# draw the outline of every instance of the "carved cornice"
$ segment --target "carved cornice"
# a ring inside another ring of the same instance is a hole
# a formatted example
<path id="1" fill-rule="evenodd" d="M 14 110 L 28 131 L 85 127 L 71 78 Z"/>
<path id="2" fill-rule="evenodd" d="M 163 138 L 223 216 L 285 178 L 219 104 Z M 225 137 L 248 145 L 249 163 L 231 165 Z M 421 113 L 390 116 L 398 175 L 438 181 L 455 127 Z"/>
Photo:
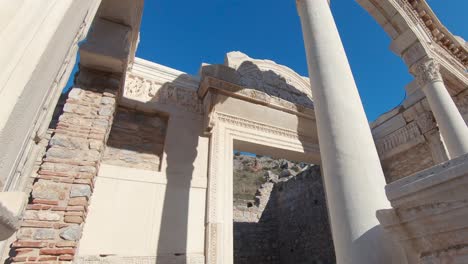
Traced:
<path id="1" fill-rule="evenodd" d="M 411 71 L 412 73 L 415 77 L 419 87 L 423 88 L 425 86 L 430 83 L 439 81 L 443 81 L 442 76 L 440 72 L 440 65 L 434 59 L 426 58 L 413 65 Z"/>
<path id="2" fill-rule="evenodd" d="M 433 42 L 430 46 L 433 51 L 441 54 L 441 51 L 437 49 L 442 49 L 448 53 L 452 59 L 448 59 L 447 55 L 443 54 L 444 58 L 456 65 L 462 65 L 466 71 L 468 64 L 468 49 L 465 43 L 461 43 L 456 38 L 440 21 L 425 0 L 396 0 L 396 1 L 402 9 L 415 25 L 420 25 L 423 30 L 426 34 Z"/>
<path id="3" fill-rule="evenodd" d="M 314 118 L 313 102 L 306 98 L 299 96 L 290 98 L 290 100 L 286 100 L 276 96 L 272 96 L 265 92 L 241 86 L 228 82 L 207 76 L 202 81 L 197 94 L 202 98 L 204 98 L 210 89 L 213 89 L 230 96 L 242 99 L 266 106 L 286 112 L 305 117 L 310 119 Z"/>

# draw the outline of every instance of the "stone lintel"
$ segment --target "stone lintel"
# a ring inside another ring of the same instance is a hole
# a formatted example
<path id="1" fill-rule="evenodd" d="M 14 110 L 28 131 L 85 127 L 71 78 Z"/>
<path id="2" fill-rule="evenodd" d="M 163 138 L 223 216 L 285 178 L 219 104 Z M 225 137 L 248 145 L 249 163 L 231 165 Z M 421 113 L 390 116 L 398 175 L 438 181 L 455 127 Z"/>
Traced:
<path id="1" fill-rule="evenodd" d="M 387 195 L 394 209 L 386 209 L 377 211 L 377 217 L 384 228 L 398 241 L 404 246 L 411 263 L 464 263 L 468 256 L 466 248 L 468 241 L 468 203 L 466 199 L 466 189 L 468 185 L 468 154 L 467 154 L 394 182 L 386 186 Z M 443 259 L 449 256 L 451 261 L 444 262 Z"/>
<path id="2" fill-rule="evenodd" d="M 81 65 L 86 67 L 109 72 L 124 72 L 127 66 L 128 59 L 130 54 L 131 38 L 131 28 L 127 26 L 113 22 L 100 18 L 96 18 L 95 22 L 86 42 L 80 48 Z"/>
<path id="3" fill-rule="evenodd" d="M 244 87 L 208 76 L 201 81 L 199 90 L 198 91 L 199 98 L 205 98 L 207 94 L 211 92 L 224 94 L 229 96 L 265 106 L 310 119 L 315 119 L 314 109 L 305 107 L 285 100 L 283 99 L 271 96 L 266 93 L 250 88 Z"/>

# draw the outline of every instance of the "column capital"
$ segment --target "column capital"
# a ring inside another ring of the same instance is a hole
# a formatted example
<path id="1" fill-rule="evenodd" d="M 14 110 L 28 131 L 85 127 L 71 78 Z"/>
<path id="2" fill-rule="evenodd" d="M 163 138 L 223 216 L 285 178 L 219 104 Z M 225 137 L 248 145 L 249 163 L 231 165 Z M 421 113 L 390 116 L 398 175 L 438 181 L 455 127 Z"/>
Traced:
<path id="1" fill-rule="evenodd" d="M 440 72 L 440 64 L 433 59 L 427 57 L 415 63 L 411 68 L 410 71 L 415 77 L 419 87 L 422 88 L 429 83 L 440 81 L 443 81 L 442 76 Z"/>

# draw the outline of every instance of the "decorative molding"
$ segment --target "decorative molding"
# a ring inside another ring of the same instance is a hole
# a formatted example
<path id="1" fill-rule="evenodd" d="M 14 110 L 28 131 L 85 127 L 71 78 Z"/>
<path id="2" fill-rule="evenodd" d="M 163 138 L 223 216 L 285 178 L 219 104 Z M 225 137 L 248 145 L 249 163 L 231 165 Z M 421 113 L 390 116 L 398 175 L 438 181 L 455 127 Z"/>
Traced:
<path id="1" fill-rule="evenodd" d="M 434 82 L 443 81 L 442 76 L 440 72 L 440 65 L 434 59 L 428 58 L 424 58 L 426 59 L 423 59 L 417 63 L 412 67 L 411 72 L 415 75 L 418 86 L 422 88 L 426 86 L 428 84 Z"/>
<path id="2" fill-rule="evenodd" d="M 286 112 L 306 117 L 310 119 L 314 117 L 314 108 L 313 103 L 308 97 L 295 95 L 286 100 L 280 97 L 272 96 L 266 92 L 241 86 L 212 77 L 208 76 L 202 80 L 198 93 L 200 97 L 205 97 L 209 89 L 215 89 L 230 96 L 244 99 L 276 109 Z"/>
<path id="3" fill-rule="evenodd" d="M 128 73 L 124 90 L 124 97 L 143 102 L 150 102 L 162 104 L 172 104 L 184 108 L 185 110 L 197 113 L 203 113 L 203 108 L 201 102 L 198 97 L 196 90 L 181 86 L 177 81 L 169 82 L 163 82 L 146 78 L 132 73 Z"/>
<path id="4" fill-rule="evenodd" d="M 416 122 L 413 122 L 393 133 L 388 135 L 383 138 L 376 141 L 376 146 L 380 157 L 383 159 L 387 158 L 396 154 L 397 153 L 393 153 L 397 148 L 402 149 L 400 146 L 411 143 L 411 142 L 415 141 L 419 142 L 422 136 L 420 131 Z"/>
<path id="5" fill-rule="evenodd" d="M 218 120 L 222 122 L 242 128 L 246 128 L 255 130 L 261 132 L 267 133 L 273 135 L 285 137 L 296 140 L 304 139 L 308 138 L 304 136 L 299 136 L 299 134 L 295 131 L 282 128 L 276 127 L 266 124 L 250 120 L 223 113 L 217 112 L 216 115 Z M 305 141 L 313 141 L 310 139 Z"/>
<path id="6" fill-rule="evenodd" d="M 432 50 L 440 54 L 440 49 L 451 55 L 448 57 L 446 53 L 442 56 L 456 66 L 461 65 L 466 68 L 468 65 L 468 49 L 465 43 L 461 43 L 440 21 L 429 6 L 426 1 L 412 0 L 396 0 L 397 3 L 404 12 L 415 25 L 419 25 L 428 38 L 432 40 L 431 47 Z"/>
<path id="7" fill-rule="evenodd" d="M 230 252 L 226 247 L 224 238 L 231 236 L 224 226 L 225 221 L 233 221 L 225 219 L 226 209 L 222 207 L 225 200 L 224 186 L 227 180 L 231 180 L 226 169 L 227 165 L 226 162 L 232 162 L 232 146 L 235 139 L 256 143 L 261 145 L 270 146 L 287 150 L 304 151 L 311 154 L 320 152 L 318 146 L 311 138 L 302 136 L 295 131 L 277 127 L 262 123 L 242 118 L 229 114 L 219 112 L 212 108 L 205 112 L 205 117 L 210 119 L 207 123 L 211 124 L 207 129 L 210 136 L 210 144 L 208 182 L 208 197 L 206 233 L 206 249 L 207 263 L 211 264 L 224 263 L 229 257 L 225 252 Z M 216 100 L 210 97 L 217 94 L 209 93 L 204 99 L 206 105 L 212 105 L 211 100 Z M 231 155 L 231 160 L 229 160 L 229 155 Z"/>

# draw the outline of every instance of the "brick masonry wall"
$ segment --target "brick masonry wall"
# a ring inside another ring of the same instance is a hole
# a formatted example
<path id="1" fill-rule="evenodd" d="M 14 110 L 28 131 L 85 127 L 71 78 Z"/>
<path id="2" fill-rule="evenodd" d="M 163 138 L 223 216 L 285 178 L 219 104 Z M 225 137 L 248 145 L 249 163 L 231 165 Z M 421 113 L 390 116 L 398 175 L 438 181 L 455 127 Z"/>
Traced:
<path id="1" fill-rule="evenodd" d="M 29 203 L 23 217 L 22 225 L 17 234 L 17 239 L 12 245 L 11 257 L 9 261 L 13 263 L 71 263 L 75 255 L 93 188 L 94 178 L 97 173 L 104 148 L 112 123 L 116 105 L 116 96 L 118 92 L 120 81 L 118 77 L 82 70 L 76 86 L 69 93 L 67 100 L 53 134 L 39 170 L 38 175 L 33 185 Z"/>
<path id="2" fill-rule="evenodd" d="M 163 153 L 165 136 L 167 127 L 167 119 L 157 114 L 150 114 L 139 112 L 122 107 L 118 107 L 103 159 L 106 164 L 110 164 L 127 167 L 136 168 L 159 171 L 161 159 Z"/>
<path id="3" fill-rule="evenodd" d="M 263 264 L 279 263 L 284 264 L 312 264 L 316 263 L 329 264 L 336 263 L 332 238 L 329 223 L 323 184 L 319 166 L 314 166 L 295 176 L 283 181 L 268 182 L 262 185 L 253 204 L 243 203 L 234 204 L 234 264 L 241 264 L 254 263 Z"/>

